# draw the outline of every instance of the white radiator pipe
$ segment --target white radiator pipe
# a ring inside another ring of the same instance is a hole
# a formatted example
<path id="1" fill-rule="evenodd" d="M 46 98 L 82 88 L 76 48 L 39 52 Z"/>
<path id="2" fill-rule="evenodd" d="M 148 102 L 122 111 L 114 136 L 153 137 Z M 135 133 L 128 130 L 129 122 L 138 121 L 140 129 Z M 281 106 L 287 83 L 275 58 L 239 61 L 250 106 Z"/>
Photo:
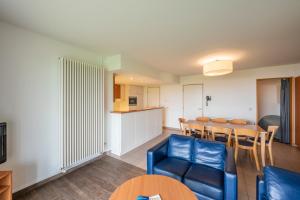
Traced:
<path id="1" fill-rule="evenodd" d="M 60 89 L 59 88 L 60 98 L 59 106 L 60 114 L 59 119 L 60 141 L 60 151 L 61 169 L 64 170 L 71 168 L 96 157 L 102 154 L 104 150 L 104 71 L 102 67 L 84 62 L 74 60 L 66 58 L 60 58 L 59 63 L 60 67 L 59 74 L 60 79 L 59 83 Z"/>

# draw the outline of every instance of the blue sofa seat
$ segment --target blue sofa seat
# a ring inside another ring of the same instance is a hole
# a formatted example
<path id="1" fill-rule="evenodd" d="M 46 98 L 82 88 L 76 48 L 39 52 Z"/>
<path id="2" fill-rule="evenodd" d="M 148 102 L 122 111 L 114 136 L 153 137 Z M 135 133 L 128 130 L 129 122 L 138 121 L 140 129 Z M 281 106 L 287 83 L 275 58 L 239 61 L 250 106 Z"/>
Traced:
<path id="1" fill-rule="evenodd" d="M 223 199 L 224 193 L 223 195 L 224 181 L 224 172 L 218 169 L 213 168 L 205 165 L 197 164 L 192 164 L 187 173 L 185 174 L 183 182 L 186 185 L 199 196 L 203 195 L 212 199 Z"/>
<path id="2" fill-rule="evenodd" d="M 300 173 L 298 173 L 276 167 L 268 166 L 263 169 L 264 175 L 262 176 L 257 176 L 257 200 L 263 200 L 284 199 L 300 199 Z"/>
<path id="3" fill-rule="evenodd" d="M 220 199 L 233 200 L 237 199 L 237 174 L 232 148 L 226 149 L 225 145 L 221 143 L 208 141 L 186 136 L 178 135 L 171 135 L 171 136 L 147 151 L 147 174 L 158 174 L 168 176 L 178 180 L 182 182 L 192 190 L 199 199 L 207 200 L 216 199 Z"/>

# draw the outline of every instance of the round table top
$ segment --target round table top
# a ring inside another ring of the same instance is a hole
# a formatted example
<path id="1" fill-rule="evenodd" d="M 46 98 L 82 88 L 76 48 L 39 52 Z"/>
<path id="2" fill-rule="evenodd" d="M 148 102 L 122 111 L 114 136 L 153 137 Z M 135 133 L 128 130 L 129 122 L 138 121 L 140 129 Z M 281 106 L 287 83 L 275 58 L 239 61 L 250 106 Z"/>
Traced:
<path id="1" fill-rule="evenodd" d="M 109 200 L 136 200 L 138 195 L 149 196 L 159 194 L 163 200 L 184 200 L 182 199 L 191 200 L 197 200 L 197 199 L 193 192 L 186 186 L 180 182 L 174 179 L 165 176 L 157 175 L 145 175 L 133 178 L 127 181 L 117 188 L 111 196 Z"/>

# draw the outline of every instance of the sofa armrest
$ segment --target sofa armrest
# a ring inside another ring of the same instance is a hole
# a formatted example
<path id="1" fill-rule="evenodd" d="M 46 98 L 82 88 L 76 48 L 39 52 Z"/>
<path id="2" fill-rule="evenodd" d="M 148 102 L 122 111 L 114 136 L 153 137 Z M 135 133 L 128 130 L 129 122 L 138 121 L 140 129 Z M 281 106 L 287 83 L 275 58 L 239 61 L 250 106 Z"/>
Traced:
<path id="1" fill-rule="evenodd" d="M 168 145 L 168 138 L 167 138 L 147 151 L 147 174 L 153 174 L 153 168 L 155 164 L 162 160 L 166 157 L 167 157 Z"/>
<path id="2" fill-rule="evenodd" d="M 238 179 L 237 178 L 237 171 L 234 156 L 234 149 L 232 148 L 227 148 L 224 170 L 224 199 L 227 200 L 236 200 L 237 198 L 237 191 L 238 193 L 237 183 Z"/>
<path id="3" fill-rule="evenodd" d="M 256 199 L 259 200 L 264 200 L 265 193 L 263 176 L 258 175 L 256 179 Z"/>

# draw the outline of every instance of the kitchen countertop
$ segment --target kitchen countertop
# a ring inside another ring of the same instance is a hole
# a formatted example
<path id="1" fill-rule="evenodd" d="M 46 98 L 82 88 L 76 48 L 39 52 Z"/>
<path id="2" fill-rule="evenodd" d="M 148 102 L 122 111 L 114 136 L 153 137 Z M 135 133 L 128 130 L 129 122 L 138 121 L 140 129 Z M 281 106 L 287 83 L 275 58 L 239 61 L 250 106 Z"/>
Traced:
<path id="1" fill-rule="evenodd" d="M 145 108 L 136 110 L 122 111 L 111 111 L 111 113 L 117 113 L 122 114 L 136 112 L 144 111 L 157 109 L 161 109 L 164 107 L 153 107 L 151 108 Z"/>

